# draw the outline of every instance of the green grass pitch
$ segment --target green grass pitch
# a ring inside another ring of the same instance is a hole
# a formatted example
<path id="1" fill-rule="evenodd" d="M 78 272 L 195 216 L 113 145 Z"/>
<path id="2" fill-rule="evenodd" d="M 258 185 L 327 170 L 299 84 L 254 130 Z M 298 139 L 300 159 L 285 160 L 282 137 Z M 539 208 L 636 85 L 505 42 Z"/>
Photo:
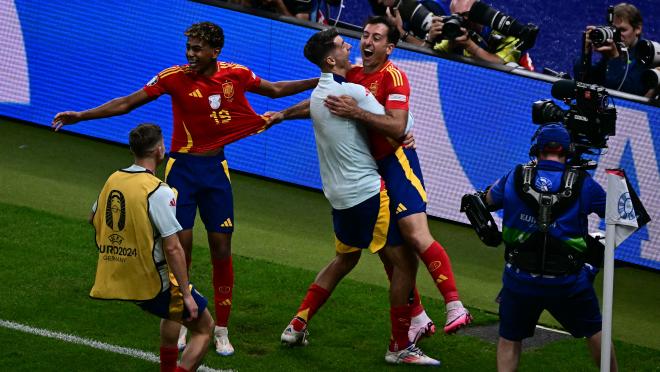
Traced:
<path id="1" fill-rule="evenodd" d="M 91 227 L 85 223 L 90 207 L 107 176 L 115 169 L 128 165 L 132 160 L 126 148 L 3 120 L 0 129 L 0 319 L 155 353 L 158 349 L 157 320 L 132 304 L 92 300 L 87 297 L 93 278 L 96 258 Z M 230 323 L 230 337 L 237 351 L 234 357 L 222 358 L 209 353 L 203 364 L 216 369 L 260 370 L 347 370 L 412 369 L 387 366 L 383 360 L 389 334 L 386 279 L 378 258 L 364 253 L 361 263 L 340 286 L 310 324 L 310 347 L 290 350 L 279 345 L 279 334 L 290 319 L 317 271 L 334 255 L 329 205 L 321 193 L 233 172 L 237 229 L 233 239 L 236 279 L 234 306 Z M 657 309 L 660 304 L 660 275 L 635 268 L 619 268 L 615 273 L 614 337 L 621 370 L 660 370 L 660 320 Z M 109 371 L 158 370 L 154 363 L 0 327 L 0 370 L 38 370 Z M 490 324 L 497 321 L 495 298 L 500 286 L 503 251 L 482 246 L 470 228 L 431 220 L 431 230 L 450 254 L 463 300 L 475 314 L 478 324 Z M 466 335 L 448 336 L 438 334 L 420 343 L 427 353 L 442 360 L 444 369 L 466 371 L 495 369 L 495 345 Z M 560 371 L 594 370 L 583 341 L 568 339 L 523 353 L 521 370 Z M 203 226 L 197 221 L 191 278 L 203 294 L 211 298 L 209 257 Z M 420 270 L 418 282 L 428 314 L 440 324 L 444 320 L 444 307 L 426 272 Z M 546 315 L 541 321 L 550 327 L 557 324 Z"/>

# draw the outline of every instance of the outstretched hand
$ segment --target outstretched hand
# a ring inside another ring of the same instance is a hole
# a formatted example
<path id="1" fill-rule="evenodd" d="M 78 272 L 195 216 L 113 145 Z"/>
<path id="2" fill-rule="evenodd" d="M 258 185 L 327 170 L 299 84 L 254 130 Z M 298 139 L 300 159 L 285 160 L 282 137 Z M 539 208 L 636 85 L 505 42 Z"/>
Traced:
<path id="1" fill-rule="evenodd" d="M 57 113 L 51 123 L 51 127 L 57 132 L 63 125 L 68 125 L 77 123 L 81 120 L 79 112 L 71 111 L 67 111 L 63 112 Z"/>
<path id="2" fill-rule="evenodd" d="M 339 96 L 335 96 L 329 95 L 325 101 L 325 105 L 329 110 L 333 114 L 341 117 L 348 118 L 354 118 L 358 109 L 357 102 L 351 96 L 345 95 Z"/>
<path id="3" fill-rule="evenodd" d="M 277 124 L 282 122 L 284 120 L 284 116 L 281 112 L 277 112 L 269 111 L 265 113 L 264 112 L 263 116 L 266 117 L 266 129 L 267 129 Z"/>

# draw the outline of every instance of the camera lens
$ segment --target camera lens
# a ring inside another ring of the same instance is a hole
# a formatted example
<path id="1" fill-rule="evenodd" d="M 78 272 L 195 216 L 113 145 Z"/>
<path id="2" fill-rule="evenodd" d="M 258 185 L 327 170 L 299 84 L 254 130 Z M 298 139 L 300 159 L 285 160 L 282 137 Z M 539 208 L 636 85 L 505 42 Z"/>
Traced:
<path id="1" fill-rule="evenodd" d="M 614 32 L 610 26 L 598 26 L 590 32 L 589 37 L 594 46 L 598 47 L 602 46 L 606 43 L 608 39 L 614 40 Z"/>
<path id="2" fill-rule="evenodd" d="M 542 124 L 556 122 L 562 122 L 566 113 L 563 109 L 550 100 L 539 100 L 541 101 L 534 102 L 532 106 L 532 121 L 537 124 Z"/>
<path id="3" fill-rule="evenodd" d="M 461 29 L 462 25 L 462 17 L 459 15 L 453 14 L 455 15 L 448 16 L 443 18 L 443 22 L 442 35 L 445 38 L 449 40 L 453 40 L 461 36 L 463 33 Z"/>
<path id="4" fill-rule="evenodd" d="M 641 64 L 647 67 L 655 67 L 660 66 L 660 43 L 654 41 L 648 40 L 641 40 L 637 46 L 637 57 Z"/>
<path id="5" fill-rule="evenodd" d="M 651 89 L 660 88 L 660 71 L 654 69 L 650 69 L 643 72 L 641 78 L 644 85 L 647 90 Z"/>

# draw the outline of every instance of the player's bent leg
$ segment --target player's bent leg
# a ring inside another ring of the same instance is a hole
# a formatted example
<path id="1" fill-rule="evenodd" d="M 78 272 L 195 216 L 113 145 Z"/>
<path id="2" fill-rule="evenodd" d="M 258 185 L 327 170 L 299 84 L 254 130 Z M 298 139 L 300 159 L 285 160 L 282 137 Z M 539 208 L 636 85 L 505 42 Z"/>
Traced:
<path id="1" fill-rule="evenodd" d="M 409 364 L 435 366 L 440 366 L 440 361 L 427 356 L 414 344 L 410 342 L 408 334 L 411 316 L 411 308 L 408 303 L 409 295 L 415 284 L 417 264 L 415 254 L 410 250 L 401 246 L 386 246 L 379 254 L 387 257 L 387 261 L 391 262 L 393 266 L 392 279 L 390 285 L 390 315 L 392 331 L 391 341 L 385 356 L 386 362 L 393 364 Z"/>
<path id="2" fill-rule="evenodd" d="M 413 286 L 413 289 L 409 295 L 409 300 L 411 320 L 409 331 L 408 330 L 409 339 L 412 343 L 416 343 L 423 337 L 429 337 L 436 333 L 436 329 L 435 324 L 426 312 L 422 304 L 417 288 Z M 390 282 L 392 281 L 393 268 L 391 263 L 384 255 L 380 255 L 381 260 L 383 263 L 385 271 Z M 415 265 L 417 266 L 417 260 L 415 257 Z"/>
<path id="3" fill-rule="evenodd" d="M 350 252 L 337 254 L 334 259 L 319 272 L 314 282 L 309 288 L 295 316 L 287 326 L 281 335 L 281 343 L 288 346 L 306 346 L 308 343 L 308 338 L 307 324 L 315 314 L 323 305 L 327 300 L 336 286 L 358 263 L 361 255 L 361 250 Z"/>
<path id="4" fill-rule="evenodd" d="M 404 239 L 406 243 L 415 249 L 422 260 L 440 292 L 443 296 L 446 304 L 447 318 L 444 329 L 445 333 L 450 334 L 471 323 L 472 317 L 469 312 L 460 301 L 449 257 L 444 249 L 431 235 L 428 226 L 427 218 L 426 214 L 419 212 L 404 217 L 399 220 L 399 226 Z"/>
<path id="5" fill-rule="evenodd" d="M 592 358 L 596 365 L 596 366 L 600 366 L 601 356 L 601 347 L 602 333 L 600 331 L 590 337 L 586 338 L 586 341 Z M 615 372 L 618 370 L 617 360 L 615 354 L 614 345 L 612 344 L 611 348 L 610 367 L 610 371 Z"/>
<path id="6" fill-rule="evenodd" d="M 499 337 L 497 348 L 497 366 L 498 372 L 513 372 L 517 370 L 519 362 L 521 351 L 521 341 L 513 341 L 506 339 L 502 337 Z"/>
<path id="7" fill-rule="evenodd" d="M 210 341 L 212 332 L 215 324 L 207 308 L 199 315 L 198 318 L 192 321 L 184 321 L 183 324 L 187 327 L 191 334 L 190 339 L 186 348 L 182 355 L 180 365 L 182 367 L 189 371 L 194 371 L 200 365 L 203 358 L 208 350 L 208 345 Z"/>

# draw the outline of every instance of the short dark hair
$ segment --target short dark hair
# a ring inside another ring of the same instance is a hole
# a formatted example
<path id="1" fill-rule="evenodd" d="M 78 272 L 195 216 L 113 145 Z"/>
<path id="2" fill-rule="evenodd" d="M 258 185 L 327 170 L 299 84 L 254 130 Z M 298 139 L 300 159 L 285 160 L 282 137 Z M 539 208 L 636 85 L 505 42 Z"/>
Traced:
<path id="1" fill-rule="evenodd" d="M 637 28 L 643 25 L 641 13 L 638 8 L 631 4 L 627 3 L 620 3 L 615 6 L 613 11 L 614 17 L 622 19 L 627 21 L 633 28 Z"/>
<path id="2" fill-rule="evenodd" d="M 149 123 L 143 123 L 132 129 L 129 135 L 129 144 L 131 152 L 138 158 L 144 158 L 148 156 L 150 152 L 152 152 L 157 144 L 163 139 L 161 128 L 157 125 Z"/>
<path id="3" fill-rule="evenodd" d="M 322 67 L 325 59 L 335 48 L 334 40 L 339 34 L 336 28 L 330 28 L 323 30 L 316 33 L 309 38 L 304 48 L 304 56 L 311 62 L 319 67 Z"/>
<path id="4" fill-rule="evenodd" d="M 398 29 L 392 20 L 384 16 L 372 16 L 365 22 L 365 26 L 371 24 L 383 24 L 388 28 L 387 39 L 389 43 L 397 44 L 401 37 L 400 33 Z"/>
<path id="5" fill-rule="evenodd" d="M 224 33 L 222 28 L 218 25 L 211 22 L 201 22 L 191 25 L 184 33 L 184 35 L 189 38 L 196 38 L 201 40 L 205 42 L 212 48 L 218 48 L 222 49 L 224 45 Z"/>

